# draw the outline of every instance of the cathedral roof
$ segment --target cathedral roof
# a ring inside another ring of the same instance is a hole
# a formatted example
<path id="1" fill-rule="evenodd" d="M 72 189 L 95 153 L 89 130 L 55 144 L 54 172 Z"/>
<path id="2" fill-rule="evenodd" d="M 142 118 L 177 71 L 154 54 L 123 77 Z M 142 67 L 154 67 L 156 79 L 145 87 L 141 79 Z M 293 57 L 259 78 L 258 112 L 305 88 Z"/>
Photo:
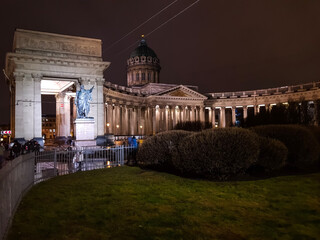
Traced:
<path id="1" fill-rule="evenodd" d="M 139 57 L 144 56 L 148 57 L 149 56 L 158 58 L 155 52 L 150 48 L 149 48 L 143 35 L 142 34 L 142 39 L 141 39 L 138 47 L 130 54 L 130 58 L 133 58 L 137 56 Z"/>

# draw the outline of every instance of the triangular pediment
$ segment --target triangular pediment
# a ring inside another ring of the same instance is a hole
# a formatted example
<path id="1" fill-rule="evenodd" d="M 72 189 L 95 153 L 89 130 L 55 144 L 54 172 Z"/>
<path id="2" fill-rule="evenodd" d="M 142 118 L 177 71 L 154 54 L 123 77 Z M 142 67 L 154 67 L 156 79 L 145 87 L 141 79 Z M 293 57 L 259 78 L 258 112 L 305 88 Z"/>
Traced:
<path id="1" fill-rule="evenodd" d="M 158 93 L 154 95 L 159 96 L 168 97 L 189 98 L 197 98 L 206 99 L 207 97 L 187 87 L 182 85 L 179 85 L 174 87 Z"/>
<path id="2" fill-rule="evenodd" d="M 184 97 L 192 97 L 191 95 L 184 91 L 180 89 L 176 89 L 178 90 L 174 90 L 166 94 L 167 95 L 171 96 Z"/>

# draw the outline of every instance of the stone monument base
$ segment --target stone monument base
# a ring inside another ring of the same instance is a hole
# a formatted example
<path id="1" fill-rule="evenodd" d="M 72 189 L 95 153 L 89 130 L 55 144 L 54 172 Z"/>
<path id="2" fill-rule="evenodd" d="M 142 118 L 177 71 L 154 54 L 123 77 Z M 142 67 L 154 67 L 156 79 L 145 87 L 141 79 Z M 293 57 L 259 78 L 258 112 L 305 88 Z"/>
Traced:
<path id="1" fill-rule="evenodd" d="M 94 140 L 94 128 L 95 122 L 93 118 L 77 118 L 74 123 L 75 131 L 75 136 L 76 140 Z"/>
<path id="2" fill-rule="evenodd" d="M 86 147 L 91 147 L 96 146 L 96 140 L 75 140 L 74 142 L 74 146 L 77 148 Z"/>
<path id="3" fill-rule="evenodd" d="M 95 122 L 93 118 L 77 118 L 74 123 L 75 131 L 75 140 L 74 142 L 76 147 L 91 146 L 96 146 L 96 141 L 94 138 L 94 128 Z"/>

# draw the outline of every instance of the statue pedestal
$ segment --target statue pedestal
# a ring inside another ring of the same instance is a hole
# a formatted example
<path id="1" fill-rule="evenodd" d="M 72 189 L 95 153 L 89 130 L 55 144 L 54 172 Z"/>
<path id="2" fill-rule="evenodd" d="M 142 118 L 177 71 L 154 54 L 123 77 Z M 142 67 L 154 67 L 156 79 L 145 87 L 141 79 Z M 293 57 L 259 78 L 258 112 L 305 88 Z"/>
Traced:
<path id="1" fill-rule="evenodd" d="M 96 141 L 94 138 L 94 128 L 95 122 L 93 118 L 77 118 L 74 123 L 75 133 L 75 139 L 76 137 L 75 145 L 76 147 L 91 146 L 96 146 Z"/>

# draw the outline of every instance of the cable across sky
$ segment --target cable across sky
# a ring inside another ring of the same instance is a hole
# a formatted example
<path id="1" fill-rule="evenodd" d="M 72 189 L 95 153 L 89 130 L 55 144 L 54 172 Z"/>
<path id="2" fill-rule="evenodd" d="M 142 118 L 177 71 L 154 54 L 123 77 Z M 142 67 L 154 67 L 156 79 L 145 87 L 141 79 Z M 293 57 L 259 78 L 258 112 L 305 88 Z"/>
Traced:
<path id="1" fill-rule="evenodd" d="M 157 27 L 153 29 L 153 30 L 146 34 L 144 35 L 147 36 L 148 36 L 155 32 L 155 31 L 159 29 L 165 25 L 169 22 L 174 19 L 181 14 L 193 6 L 201 0 L 198 0 L 189 5 L 169 19 L 161 24 Z M 119 55 L 125 51 L 126 51 L 130 48 L 138 43 L 140 41 L 135 41 L 135 42 L 131 44 L 131 45 L 117 53 L 116 55 Z"/>
<path id="2" fill-rule="evenodd" d="M 135 31 L 147 23 L 152 19 L 157 16 L 168 8 L 172 5 L 178 1 L 179 0 L 176 0 L 172 2 L 155 14 L 142 23 L 126 34 L 118 40 L 113 43 L 107 47 L 104 51 L 104 52 L 106 51 L 115 45 Z"/>

